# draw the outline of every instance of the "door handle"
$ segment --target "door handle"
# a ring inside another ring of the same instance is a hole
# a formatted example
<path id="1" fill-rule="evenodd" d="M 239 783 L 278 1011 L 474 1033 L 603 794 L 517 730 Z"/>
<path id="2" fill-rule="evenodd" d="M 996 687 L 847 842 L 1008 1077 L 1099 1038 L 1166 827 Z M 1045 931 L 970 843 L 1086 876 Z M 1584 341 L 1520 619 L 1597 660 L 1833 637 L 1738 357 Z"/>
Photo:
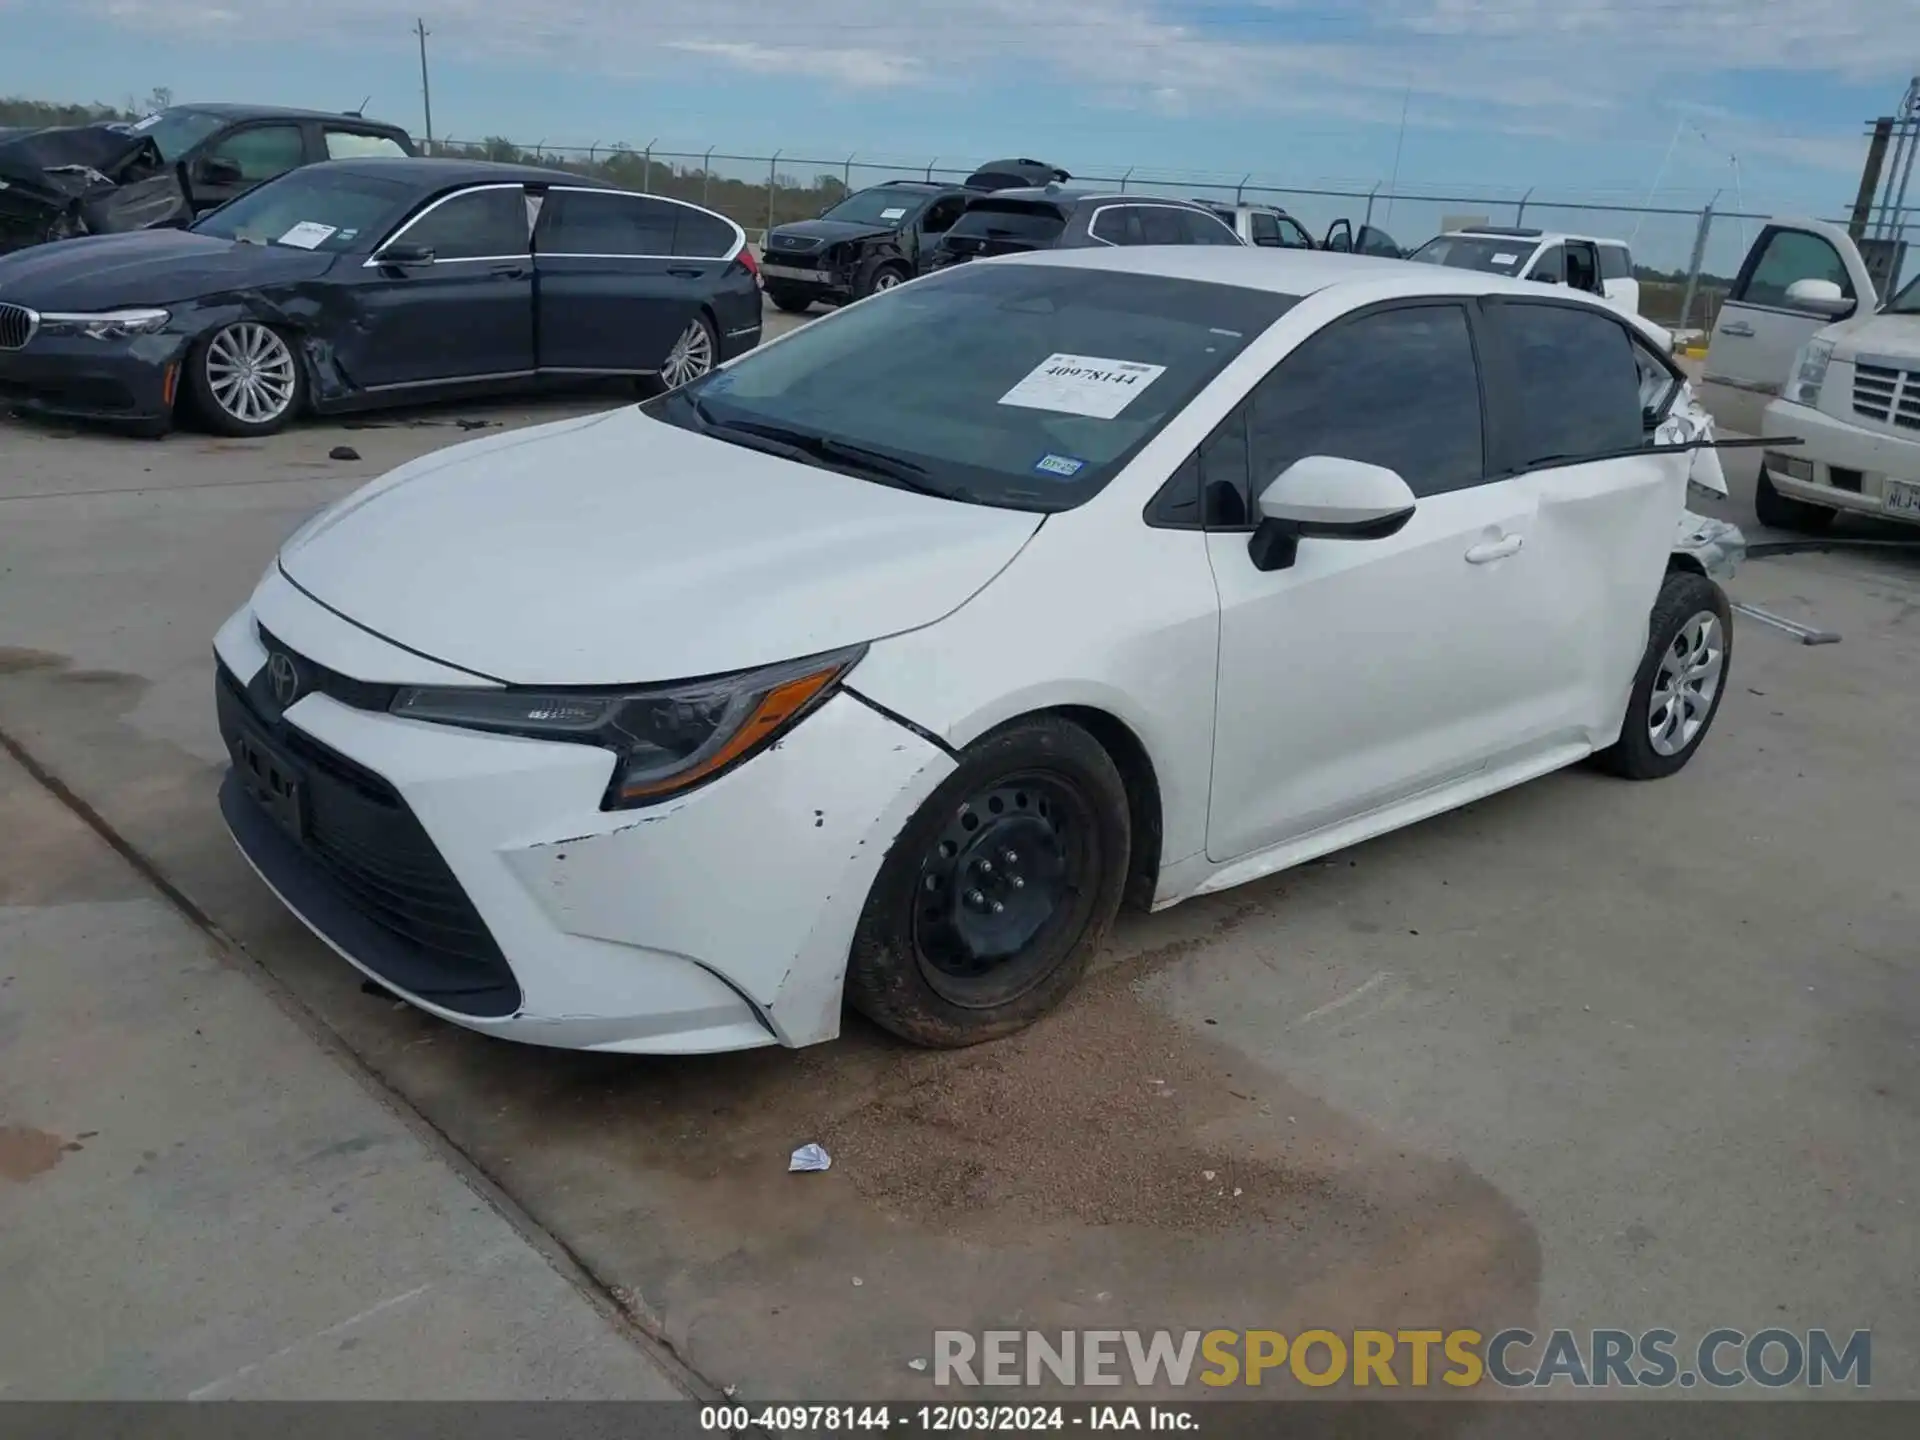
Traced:
<path id="1" fill-rule="evenodd" d="M 685 278 L 699 278 L 706 273 L 703 267 L 669 267 L 667 273 L 673 276 Z"/>
<path id="2" fill-rule="evenodd" d="M 1722 325 L 1719 333 L 1727 336 L 1739 338 L 1751 338 L 1755 333 L 1751 324 L 1743 321 L 1734 321 Z"/>
<path id="3" fill-rule="evenodd" d="M 1469 564 L 1484 564 L 1511 556 L 1520 551 L 1524 543 L 1524 536 L 1517 534 L 1511 534 L 1473 546 L 1466 553 L 1465 558 Z"/>
<path id="4" fill-rule="evenodd" d="M 505 265 L 493 267 L 489 273 L 494 276 L 504 278 L 521 278 L 528 273 L 526 265 Z"/>

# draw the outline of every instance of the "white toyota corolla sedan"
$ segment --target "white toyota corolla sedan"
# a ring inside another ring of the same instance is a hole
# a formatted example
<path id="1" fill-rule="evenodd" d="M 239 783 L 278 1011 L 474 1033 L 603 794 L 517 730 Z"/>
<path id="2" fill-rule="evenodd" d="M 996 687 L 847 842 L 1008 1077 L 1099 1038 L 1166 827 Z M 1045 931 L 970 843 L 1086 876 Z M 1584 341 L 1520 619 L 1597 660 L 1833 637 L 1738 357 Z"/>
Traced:
<path id="1" fill-rule="evenodd" d="M 218 720 L 234 762 L 220 800 L 239 848 L 281 899 L 348 961 L 427 1012 L 492 1035 L 562 1047 L 686 1053 L 834 1038 L 846 1002 L 917 1043 L 963 1046 L 1030 1024 L 1074 986 L 1124 900 L 1156 908 L 1262 877 L 1584 759 L 1637 779 L 1677 772 L 1701 743 L 1728 683 L 1729 602 L 1675 541 L 1698 451 L 1679 448 L 1683 379 L 1629 319 L 1595 299 L 1478 273 L 1341 255 L 1191 247 L 1047 251 L 966 265 L 851 306 L 646 404 L 466 443 L 406 464 L 307 522 L 216 639 Z"/>

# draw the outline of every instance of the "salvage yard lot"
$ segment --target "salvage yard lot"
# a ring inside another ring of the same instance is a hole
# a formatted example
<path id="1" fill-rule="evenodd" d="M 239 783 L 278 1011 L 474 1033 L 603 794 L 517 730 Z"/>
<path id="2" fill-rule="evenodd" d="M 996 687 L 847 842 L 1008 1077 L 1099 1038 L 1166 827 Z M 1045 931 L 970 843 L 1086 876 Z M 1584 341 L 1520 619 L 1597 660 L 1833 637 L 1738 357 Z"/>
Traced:
<path id="1" fill-rule="evenodd" d="M 262 888 L 226 839 L 213 799 L 225 758 L 212 720 L 210 640 L 285 536 L 317 508 L 400 461 L 466 437 L 462 422 L 535 423 L 630 398 L 606 392 L 376 416 L 251 442 L 180 433 L 160 444 L 0 420 L 0 732 L 152 864 L 202 916 L 287 988 L 709 1381 L 751 1398 L 935 1397 L 925 1359 L 934 1328 L 1575 1328 L 1874 1329 L 1874 1393 L 1919 1396 L 1920 1010 L 1912 816 L 1919 812 L 1920 554 L 1841 552 L 1750 561 L 1733 598 L 1840 632 L 1842 644 L 1809 648 L 1752 621 L 1737 621 L 1732 686 L 1710 741 L 1685 773 L 1654 786 L 1567 772 L 1278 878 L 1122 924 L 1097 976 L 1060 1012 L 1013 1040 L 957 1054 L 910 1052 L 857 1021 L 831 1046 L 690 1060 L 641 1060 L 525 1049 L 485 1040 L 374 996 Z M 788 1176 L 787 1153 L 811 1140 L 835 1157 L 827 1175 Z"/>

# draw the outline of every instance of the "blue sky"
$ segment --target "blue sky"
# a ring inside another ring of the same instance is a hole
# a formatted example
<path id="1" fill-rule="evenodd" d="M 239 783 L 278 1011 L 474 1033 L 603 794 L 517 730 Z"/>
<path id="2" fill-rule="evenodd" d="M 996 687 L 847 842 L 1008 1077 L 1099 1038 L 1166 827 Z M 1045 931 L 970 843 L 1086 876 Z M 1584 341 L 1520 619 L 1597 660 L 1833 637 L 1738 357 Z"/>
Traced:
<path id="1" fill-rule="evenodd" d="M 368 111 L 422 130 L 414 16 L 427 21 L 437 134 L 558 145 L 623 142 L 662 150 L 788 156 L 780 168 L 805 176 L 836 161 L 961 164 L 1002 154 L 1034 154 L 1085 175 L 1154 174 L 1187 191 L 1196 179 L 1246 176 L 1299 190 L 1397 185 L 1503 203 L 1376 206 L 1375 219 L 1407 241 L 1425 238 L 1450 213 L 1512 219 L 1512 204 L 1531 188 L 1530 223 L 1627 235 L 1651 262 L 1678 264 L 1693 239 L 1693 220 L 1542 208 L 1553 199 L 1695 208 L 1719 191 L 1719 208 L 1834 214 L 1851 199 L 1864 151 L 1863 122 L 1891 108 L 1920 59 L 1920 5 L 1911 0 L 1126 0 L 556 0 L 521 7 L 462 0 L 0 0 L 0 93 L 117 102 L 164 85 L 179 99 L 248 99 L 348 109 L 371 95 Z M 1314 226 L 1364 209 L 1364 200 L 1293 194 L 1284 202 Z M 1714 228 L 1711 261 L 1730 265 L 1744 227 L 1724 218 Z"/>

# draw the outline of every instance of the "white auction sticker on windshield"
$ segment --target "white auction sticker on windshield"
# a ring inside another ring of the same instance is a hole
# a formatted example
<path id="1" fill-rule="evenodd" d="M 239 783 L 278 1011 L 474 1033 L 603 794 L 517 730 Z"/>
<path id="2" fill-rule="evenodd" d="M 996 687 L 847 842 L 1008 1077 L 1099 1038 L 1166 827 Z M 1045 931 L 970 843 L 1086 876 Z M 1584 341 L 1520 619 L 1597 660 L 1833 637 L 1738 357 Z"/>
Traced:
<path id="1" fill-rule="evenodd" d="M 1493 256 L 1493 262 L 1498 265 L 1510 265 L 1518 263 L 1520 257 L 1516 254 L 1498 253 Z"/>
<path id="2" fill-rule="evenodd" d="M 278 244 L 312 250 L 325 242 L 335 234 L 337 227 L 310 221 L 302 221 L 292 227 L 278 238 Z"/>
<path id="3" fill-rule="evenodd" d="M 880 213 L 880 218 L 890 220 L 902 218 L 907 213 L 904 207 L 884 208 Z"/>
<path id="4" fill-rule="evenodd" d="M 1132 399 L 1166 371 L 1164 366 L 1075 354 L 1057 353 L 1050 355 L 1000 398 L 998 404 L 1105 419 L 1116 418 Z"/>
<path id="5" fill-rule="evenodd" d="M 131 128 L 137 132 L 142 132 L 158 124 L 163 117 L 158 112 L 147 116 L 135 123 Z"/>

